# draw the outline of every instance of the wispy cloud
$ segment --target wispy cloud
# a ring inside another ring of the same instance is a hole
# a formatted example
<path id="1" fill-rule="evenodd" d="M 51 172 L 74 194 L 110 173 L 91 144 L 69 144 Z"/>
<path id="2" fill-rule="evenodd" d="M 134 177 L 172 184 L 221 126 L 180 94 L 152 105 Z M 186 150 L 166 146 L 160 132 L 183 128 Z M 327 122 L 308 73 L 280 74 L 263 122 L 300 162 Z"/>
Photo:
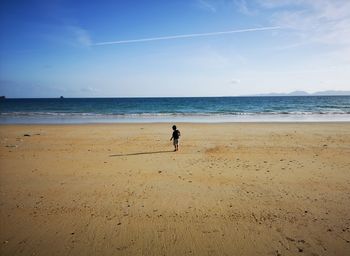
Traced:
<path id="1" fill-rule="evenodd" d="M 262 31 L 273 30 L 281 29 L 283 27 L 279 26 L 271 26 L 269 27 L 262 27 L 243 29 L 224 31 L 215 32 L 203 33 L 188 34 L 176 35 L 165 36 L 159 37 L 143 38 L 139 39 L 123 40 L 116 41 L 100 42 L 94 44 L 94 45 L 99 46 L 104 45 L 119 44 L 136 43 L 154 41 L 165 40 L 180 39 L 187 38 L 204 37 L 215 36 L 231 34 L 239 33 L 252 32 Z"/>
<path id="2" fill-rule="evenodd" d="M 267 8 L 274 12 L 272 17 L 272 21 L 275 25 L 279 26 L 283 25 L 284 27 L 289 28 L 301 45 L 306 42 L 318 43 L 346 47 L 350 47 L 350 1 L 346 0 L 283 0 L 279 1 L 265 0 L 258 0 L 262 8 Z M 297 45 L 298 43 L 293 42 L 293 45 Z"/>
<path id="3" fill-rule="evenodd" d="M 197 5 L 202 9 L 212 12 L 216 12 L 217 10 L 213 3 L 212 3 L 207 0 L 196 0 Z"/>
<path id="4" fill-rule="evenodd" d="M 50 1 L 24 1 L 27 2 L 32 2 L 27 5 L 33 5 L 32 9 L 35 9 L 37 13 L 34 15 L 39 22 L 36 22 L 31 25 L 34 26 L 34 33 L 37 31 L 41 31 L 41 35 L 39 35 L 54 44 L 63 45 L 73 47 L 89 47 L 92 43 L 89 31 L 85 27 L 81 25 L 83 23 L 71 14 L 75 13 L 70 9 L 65 1 L 57 0 L 52 0 Z"/>
<path id="5" fill-rule="evenodd" d="M 250 15 L 248 16 L 255 14 L 255 10 L 254 12 L 250 7 L 249 9 L 248 4 L 246 0 L 234 0 L 234 2 L 233 2 L 235 6 L 238 10 L 240 12 L 245 15 Z"/>
<path id="6" fill-rule="evenodd" d="M 91 93 L 93 94 L 99 92 L 99 90 L 93 87 L 83 87 L 85 88 L 81 88 L 80 91 L 84 93 Z"/>
<path id="7" fill-rule="evenodd" d="M 44 25 L 50 30 L 47 32 L 42 34 L 43 38 L 53 44 L 61 45 L 70 47 L 81 48 L 81 47 L 86 48 L 92 46 L 92 41 L 88 31 L 78 26 L 62 24 L 56 25 Z"/>
<path id="8" fill-rule="evenodd" d="M 70 32 L 71 34 L 72 42 L 77 45 L 79 45 L 85 47 L 89 47 L 92 43 L 90 36 L 87 30 L 77 26 L 68 26 L 67 28 Z"/>
<path id="9" fill-rule="evenodd" d="M 238 79 L 232 79 L 230 82 L 230 84 L 239 84 L 241 81 Z"/>

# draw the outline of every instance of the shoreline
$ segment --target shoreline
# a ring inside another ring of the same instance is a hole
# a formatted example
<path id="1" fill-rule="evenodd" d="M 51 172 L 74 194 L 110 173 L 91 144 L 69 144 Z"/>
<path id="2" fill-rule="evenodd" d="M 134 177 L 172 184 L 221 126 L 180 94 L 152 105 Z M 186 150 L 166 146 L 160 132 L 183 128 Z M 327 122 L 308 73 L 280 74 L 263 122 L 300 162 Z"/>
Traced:
<path id="1" fill-rule="evenodd" d="M 108 126 L 131 125 L 129 126 L 138 125 L 168 125 L 172 124 L 183 125 L 205 125 L 203 126 L 210 125 L 217 126 L 224 125 L 278 125 L 317 125 L 332 125 L 343 124 L 345 125 L 350 124 L 350 120 L 344 121 L 285 121 L 281 122 L 277 121 L 262 121 L 264 122 L 259 121 L 239 122 L 184 122 L 173 120 L 174 121 L 160 122 L 109 122 L 103 123 L 105 122 L 77 123 L 0 123 L 0 127 L 17 126 Z"/>
<path id="2" fill-rule="evenodd" d="M 32 124 L 41 125 L 67 125 L 72 124 L 76 125 L 83 124 L 149 124 L 172 123 L 203 124 L 219 124 L 252 123 L 301 123 L 349 123 L 350 120 L 347 116 L 343 119 L 336 118 L 332 119 L 273 119 L 259 120 L 255 119 L 247 120 L 196 120 L 170 119 L 158 120 L 160 119 L 148 120 L 139 120 L 141 119 L 133 120 L 108 120 L 110 121 L 102 120 L 95 120 L 91 121 L 81 120 L 52 120 L 48 121 L 46 120 L 30 121 L 26 120 L 10 121 L 0 121 L 0 125 L 34 125 Z"/>

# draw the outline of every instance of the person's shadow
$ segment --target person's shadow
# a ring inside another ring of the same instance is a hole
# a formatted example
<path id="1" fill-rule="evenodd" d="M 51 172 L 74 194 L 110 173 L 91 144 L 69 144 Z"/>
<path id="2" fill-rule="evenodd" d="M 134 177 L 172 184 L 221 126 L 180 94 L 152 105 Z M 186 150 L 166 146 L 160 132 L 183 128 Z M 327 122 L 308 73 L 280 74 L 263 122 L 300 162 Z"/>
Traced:
<path id="1" fill-rule="evenodd" d="M 109 157 L 116 157 L 129 156 L 142 155 L 149 154 L 153 154 L 166 153 L 175 152 L 172 150 L 168 150 L 164 151 L 160 151 L 144 152 L 131 153 L 123 154 L 119 154 L 109 155 Z"/>

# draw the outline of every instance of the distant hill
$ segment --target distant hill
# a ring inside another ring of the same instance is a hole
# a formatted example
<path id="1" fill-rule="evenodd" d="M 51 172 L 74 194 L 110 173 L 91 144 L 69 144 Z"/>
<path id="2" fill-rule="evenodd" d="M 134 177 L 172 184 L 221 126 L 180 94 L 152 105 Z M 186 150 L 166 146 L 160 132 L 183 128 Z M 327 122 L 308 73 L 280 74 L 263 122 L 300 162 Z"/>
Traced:
<path id="1" fill-rule="evenodd" d="M 313 93 L 309 93 L 304 91 L 295 91 L 288 93 L 272 93 L 260 94 L 252 95 L 255 96 L 350 96 L 350 91 L 342 91 L 332 90 L 328 90 L 326 91 L 321 91 Z"/>
<path id="2" fill-rule="evenodd" d="M 322 91 L 316 92 L 312 95 L 341 95 L 346 96 L 344 95 L 348 96 L 350 95 L 350 91 L 341 91 L 329 90 L 327 91 Z"/>

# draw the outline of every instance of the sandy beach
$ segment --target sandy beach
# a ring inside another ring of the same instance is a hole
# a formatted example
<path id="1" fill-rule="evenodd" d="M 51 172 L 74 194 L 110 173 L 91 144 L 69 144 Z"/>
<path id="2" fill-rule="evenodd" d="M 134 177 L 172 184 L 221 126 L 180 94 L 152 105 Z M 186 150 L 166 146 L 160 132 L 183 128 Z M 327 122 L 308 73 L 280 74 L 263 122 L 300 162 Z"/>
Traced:
<path id="1" fill-rule="evenodd" d="M 350 254 L 350 123 L 253 123 L 197 124 L 184 123 L 177 125 L 182 134 L 179 152 L 172 152 L 173 147 L 170 141 L 172 124 L 20 125 L 0 125 L 0 187 L 1 255 L 346 255 Z"/>

